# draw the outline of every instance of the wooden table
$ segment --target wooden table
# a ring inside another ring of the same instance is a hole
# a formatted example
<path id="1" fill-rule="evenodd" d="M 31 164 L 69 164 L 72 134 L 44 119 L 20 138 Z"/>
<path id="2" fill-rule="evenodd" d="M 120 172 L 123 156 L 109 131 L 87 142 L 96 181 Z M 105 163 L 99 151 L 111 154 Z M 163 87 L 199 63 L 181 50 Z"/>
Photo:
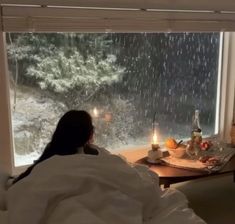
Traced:
<path id="1" fill-rule="evenodd" d="M 147 163 L 145 158 L 147 154 L 148 149 L 141 149 L 134 151 L 130 152 L 126 151 L 124 152 L 120 152 L 120 154 L 126 158 L 129 162 L 133 162 L 146 165 L 147 166 L 154 172 L 158 174 L 159 176 L 160 181 L 160 185 L 164 185 L 165 188 L 170 187 L 171 184 L 187 181 L 202 178 L 210 177 L 214 176 L 214 177 L 227 174 L 233 174 L 233 179 L 235 183 L 235 156 L 218 172 L 209 174 L 204 172 L 187 170 L 186 169 L 176 168 L 160 164 L 154 165 Z"/>

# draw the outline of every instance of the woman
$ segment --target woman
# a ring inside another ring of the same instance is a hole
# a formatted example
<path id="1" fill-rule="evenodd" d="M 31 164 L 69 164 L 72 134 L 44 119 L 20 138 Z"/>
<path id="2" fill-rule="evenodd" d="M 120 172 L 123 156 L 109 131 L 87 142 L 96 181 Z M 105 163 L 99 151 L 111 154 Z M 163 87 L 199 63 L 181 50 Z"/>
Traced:
<path id="1" fill-rule="evenodd" d="M 105 149 L 98 148 L 88 144 L 92 141 L 94 132 L 94 128 L 92 124 L 92 119 L 89 113 L 83 111 L 71 110 L 64 114 L 61 118 L 58 123 L 55 131 L 50 142 L 49 142 L 40 158 L 23 173 L 13 180 L 13 184 L 17 182 L 30 174 L 32 170 L 36 165 L 45 160 L 55 155 L 61 155 L 61 156 L 74 154 L 81 153 L 96 155 L 103 152 L 108 153 Z"/>

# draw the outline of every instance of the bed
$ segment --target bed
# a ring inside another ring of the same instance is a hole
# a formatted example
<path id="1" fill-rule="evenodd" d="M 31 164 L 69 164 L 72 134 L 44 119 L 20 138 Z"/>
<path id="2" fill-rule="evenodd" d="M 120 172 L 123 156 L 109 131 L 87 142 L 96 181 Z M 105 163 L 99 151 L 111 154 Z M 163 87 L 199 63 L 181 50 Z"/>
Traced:
<path id="1" fill-rule="evenodd" d="M 21 224 L 72 224 L 76 223 L 81 224 L 89 224 L 93 223 L 100 224 L 154 224 L 158 223 L 165 224 L 169 223 L 200 224 L 206 223 L 202 219 L 195 214 L 188 206 L 188 202 L 185 196 L 179 191 L 172 189 L 162 190 L 159 186 L 159 180 L 157 175 L 141 165 L 133 165 L 128 163 L 122 158 L 116 155 L 104 155 L 100 156 L 82 155 L 72 155 L 70 156 L 55 156 L 43 162 L 35 167 L 30 175 L 11 187 L 7 190 L 3 189 L 3 185 L 5 185 L 6 177 L 1 178 L 2 185 L 0 193 L 1 202 L 0 206 L 0 224 Z"/>

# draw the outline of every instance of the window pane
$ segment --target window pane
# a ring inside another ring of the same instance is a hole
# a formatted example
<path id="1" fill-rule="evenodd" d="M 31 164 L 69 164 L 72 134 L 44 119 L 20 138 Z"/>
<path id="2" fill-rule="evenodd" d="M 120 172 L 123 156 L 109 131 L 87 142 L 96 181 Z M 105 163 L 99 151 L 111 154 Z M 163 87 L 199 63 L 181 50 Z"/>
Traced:
<path id="1" fill-rule="evenodd" d="M 199 109 L 203 135 L 215 135 L 215 124 L 220 37 L 220 33 L 107 33 L 103 34 L 49 33 L 7 33 L 11 91 L 11 100 L 15 147 L 16 166 L 31 162 L 38 157 L 49 141 L 58 120 L 63 113 L 70 109 L 85 109 L 93 115 L 96 133 L 95 138 L 96 143 L 112 151 L 118 149 L 150 144 L 150 138 L 154 114 L 158 127 L 160 142 L 170 136 L 180 139 L 190 137 L 192 117 L 195 109 Z"/>

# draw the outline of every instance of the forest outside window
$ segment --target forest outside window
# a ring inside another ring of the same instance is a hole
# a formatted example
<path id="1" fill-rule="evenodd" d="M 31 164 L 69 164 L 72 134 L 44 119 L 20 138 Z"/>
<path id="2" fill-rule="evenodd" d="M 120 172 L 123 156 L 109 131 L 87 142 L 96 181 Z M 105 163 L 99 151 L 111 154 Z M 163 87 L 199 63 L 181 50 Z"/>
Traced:
<path id="1" fill-rule="evenodd" d="M 201 113 L 201 124 L 204 135 L 214 135 L 218 129 L 216 125 L 218 94 L 217 90 L 219 69 L 220 33 L 89 33 L 7 33 L 7 48 L 9 68 L 10 91 L 15 150 L 15 166 L 30 164 L 37 158 L 48 142 L 51 135 L 60 116 L 66 111 L 72 109 L 85 109 L 93 114 L 95 129 L 95 143 L 113 152 L 118 149 L 150 144 L 150 136 L 154 113 L 159 126 L 160 138 L 163 142 L 168 135 L 180 139 L 190 137 L 191 121 L 194 110 L 199 109 Z"/>

